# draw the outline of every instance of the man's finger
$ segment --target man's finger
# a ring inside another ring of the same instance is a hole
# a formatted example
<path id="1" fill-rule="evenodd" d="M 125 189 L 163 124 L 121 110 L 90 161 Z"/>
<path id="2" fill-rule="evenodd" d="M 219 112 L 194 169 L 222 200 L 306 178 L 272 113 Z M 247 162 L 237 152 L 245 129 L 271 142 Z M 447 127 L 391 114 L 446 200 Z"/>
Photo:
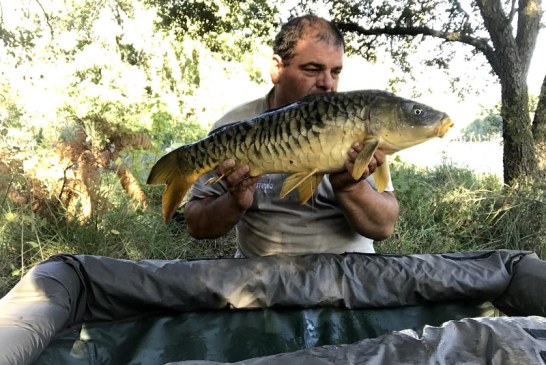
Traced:
<path id="1" fill-rule="evenodd" d="M 243 181 L 245 180 L 245 175 L 246 177 L 249 172 L 249 166 L 245 165 L 234 170 L 226 176 L 227 183 L 234 186 L 239 184 Z"/>
<path id="2" fill-rule="evenodd" d="M 235 166 L 235 162 L 233 159 L 229 159 L 222 162 L 216 167 L 215 172 L 219 175 L 224 175 L 229 173 Z"/>

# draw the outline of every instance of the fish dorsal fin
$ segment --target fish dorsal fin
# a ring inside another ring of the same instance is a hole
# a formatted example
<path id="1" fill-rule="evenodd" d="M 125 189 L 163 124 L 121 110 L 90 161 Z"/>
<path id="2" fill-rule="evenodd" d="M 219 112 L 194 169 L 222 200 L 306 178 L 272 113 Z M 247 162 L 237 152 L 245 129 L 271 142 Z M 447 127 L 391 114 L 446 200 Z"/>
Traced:
<path id="1" fill-rule="evenodd" d="M 385 160 L 383 164 L 382 165 L 378 167 L 372 175 L 375 181 L 377 190 L 380 192 L 383 192 L 388 184 L 390 180 L 390 171 L 387 159 L 387 156 L 385 156 Z"/>
<path id="2" fill-rule="evenodd" d="M 354 163 L 353 171 L 351 176 L 356 180 L 360 179 L 367 168 L 373 155 L 377 148 L 379 144 L 379 138 L 367 138 L 363 143 L 364 148 L 358 155 Z"/>
<path id="3" fill-rule="evenodd" d="M 322 178 L 322 175 L 315 175 L 319 169 L 315 169 L 311 171 L 307 171 L 297 172 L 292 174 L 285 179 L 282 186 L 280 194 L 281 198 L 285 197 L 292 191 L 297 188 L 300 195 L 300 203 L 304 204 L 313 194 L 314 190 Z"/>

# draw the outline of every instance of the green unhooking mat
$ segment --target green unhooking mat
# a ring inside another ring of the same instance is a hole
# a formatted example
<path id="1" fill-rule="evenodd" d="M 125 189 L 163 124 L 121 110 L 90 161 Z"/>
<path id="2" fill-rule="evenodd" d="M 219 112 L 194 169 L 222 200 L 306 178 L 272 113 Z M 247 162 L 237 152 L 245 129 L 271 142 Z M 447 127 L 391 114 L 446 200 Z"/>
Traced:
<path id="1" fill-rule="evenodd" d="M 471 253 L 397 256 L 368 254 L 277 256 L 259 258 L 186 261 L 152 260 L 134 262 L 103 257 L 58 255 L 36 266 L 0 302 L 0 364 L 208 364 L 217 363 L 272 364 L 459 363 L 506 363 L 545 364 L 546 344 L 546 263 L 530 252 L 510 251 L 488 251 Z"/>

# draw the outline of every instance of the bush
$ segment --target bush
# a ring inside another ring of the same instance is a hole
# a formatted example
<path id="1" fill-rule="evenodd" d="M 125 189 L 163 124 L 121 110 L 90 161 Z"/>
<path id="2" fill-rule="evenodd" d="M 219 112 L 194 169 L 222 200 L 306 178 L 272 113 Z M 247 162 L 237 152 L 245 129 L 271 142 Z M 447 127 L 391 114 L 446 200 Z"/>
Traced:
<path id="1" fill-rule="evenodd" d="M 490 114 L 485 117 L 480 119 L 476 119 L 465 128 L 462 131 L 462 139 L 465 141 L 486 141 L 491 140 L 502 135 L 503 121 L 502 116 L 494 114 Z"/>

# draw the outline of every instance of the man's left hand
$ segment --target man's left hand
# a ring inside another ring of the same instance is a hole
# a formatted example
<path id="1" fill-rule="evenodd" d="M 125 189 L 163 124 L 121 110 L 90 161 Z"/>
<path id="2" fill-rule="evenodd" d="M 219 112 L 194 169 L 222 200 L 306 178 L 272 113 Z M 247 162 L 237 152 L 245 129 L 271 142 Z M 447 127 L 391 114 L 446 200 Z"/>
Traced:
<path id="1" fill-rule="evenodd" d="M 363 150 L 363 145 L 356 141 L 348 152 L 349 159 L 345 164 L 346 170 L 338 173 L 330 174 L 330 181 L 334 190 L 339 191 L 350 191 L 361 181 L 365 179 L 375 172 L 376 169 L 384 163 L 385 159 L 385 155 L 381 150 L 376 150 L 367 168 L 364 172 L 360 179 L 356 180 L 352 177 L 352 172 L 354 167 L 354 163 L 359 153 Z"/>

